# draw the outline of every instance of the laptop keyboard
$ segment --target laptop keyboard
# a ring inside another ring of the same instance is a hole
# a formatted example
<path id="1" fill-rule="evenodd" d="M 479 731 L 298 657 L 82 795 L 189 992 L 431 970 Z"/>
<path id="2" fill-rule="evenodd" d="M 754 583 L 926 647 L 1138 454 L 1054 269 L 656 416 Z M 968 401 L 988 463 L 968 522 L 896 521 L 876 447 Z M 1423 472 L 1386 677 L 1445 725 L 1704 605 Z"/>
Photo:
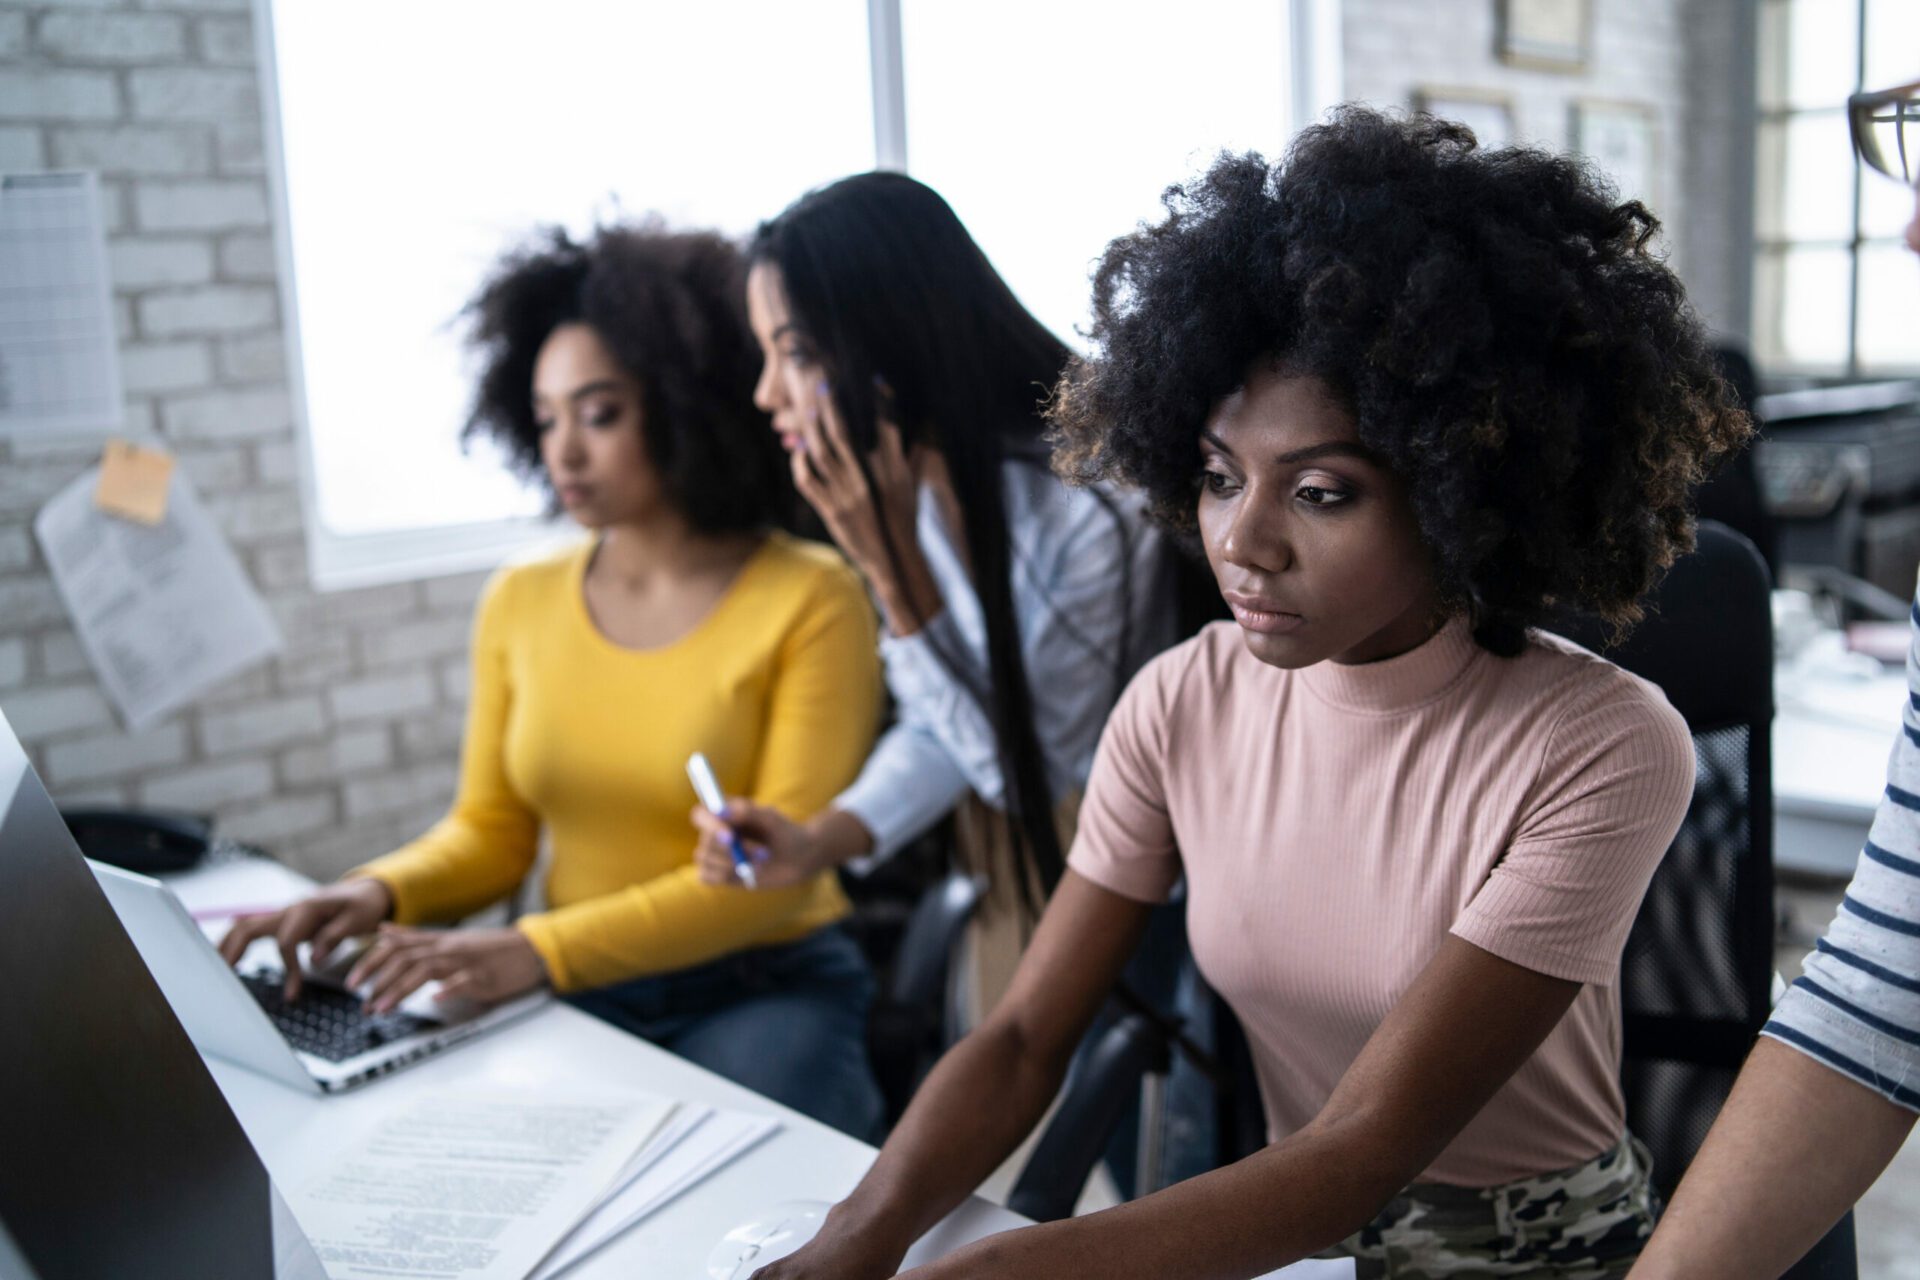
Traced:
<path id="1" fill-rule="evenodd" d="M 437 1025 L 429 1020 L 398 1012 L 375 1015 L 365 1012 L 359 998 L 345 992 L 305 984 L 299 998 L 291 1003 L 285 998 L 280 976 L 256 974 L 239 975 L 249 991 L 294 1048 L 331 1062 L 340 1062 Z"/>

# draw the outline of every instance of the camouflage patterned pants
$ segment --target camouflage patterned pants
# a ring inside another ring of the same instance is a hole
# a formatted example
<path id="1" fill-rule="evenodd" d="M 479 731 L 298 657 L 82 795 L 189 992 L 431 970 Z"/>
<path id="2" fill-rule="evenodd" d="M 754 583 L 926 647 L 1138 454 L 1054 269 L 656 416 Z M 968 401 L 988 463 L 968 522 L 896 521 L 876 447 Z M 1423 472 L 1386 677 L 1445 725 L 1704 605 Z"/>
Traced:
<path id="1" fill-rule="evenodd" d="M 1417 1184 L 1393 1199 L 1370 1225 L 1327 1255 L 1357 1258 L 1357 1280 L 1489 1280 L 1496 1277 L 1546 1277 L 1555 1280 L 1615 1280 L 1626 1275 L 1652 1231 L 1657 1213 L 1656 1196 L 1648 1180 L 1650 1161 L 1643 1145 L 1631 1138 L 1586 1165 L 1485 1189 Z"/>

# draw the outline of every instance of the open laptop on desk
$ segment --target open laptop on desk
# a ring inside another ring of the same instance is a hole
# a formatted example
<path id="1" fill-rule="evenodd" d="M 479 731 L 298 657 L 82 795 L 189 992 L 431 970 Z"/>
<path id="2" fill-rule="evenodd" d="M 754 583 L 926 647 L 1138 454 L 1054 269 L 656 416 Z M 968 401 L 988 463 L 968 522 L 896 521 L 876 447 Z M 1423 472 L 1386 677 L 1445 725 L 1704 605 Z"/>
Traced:
<path id="1" fill-rule="evenodd" d="M 0 1182 L 0 1275 L 57 1280 L 206 1280 L 210 1277 L 272 1277 L 276 1280 L 326 1280 L 324 1271 L 200 1058 L 93 879 L 73 839 L 6 722 L 0 715 L 0 974 Z"/>
<path id="2" fill-rule="evenodd" d="M 358 996 L 311 980 L 296 1001 L 285 1000 L 278 958 L 231 969 L 169 888 L 157 881 L 95 862 L 91 865 L 101 887 L 190 1036 L 202 1050 L 297 1087 L 334 1093 L 370 1081 L 533 1011 L 548 997 L 539 992 L 488 1007 L 462 1001 L 438 1010 L 429 999 L 412 1000 L 393 1012 L 377 1015 L 365 1011 Z"/>

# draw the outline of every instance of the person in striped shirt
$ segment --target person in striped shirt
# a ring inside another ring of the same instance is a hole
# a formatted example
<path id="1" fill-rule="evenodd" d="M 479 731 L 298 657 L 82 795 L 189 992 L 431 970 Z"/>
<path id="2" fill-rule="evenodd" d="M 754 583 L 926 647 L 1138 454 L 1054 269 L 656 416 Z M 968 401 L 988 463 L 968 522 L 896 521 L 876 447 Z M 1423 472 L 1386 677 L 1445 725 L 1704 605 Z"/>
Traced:
<path id="1" fill-rule="evenodd" d="M 1909 701 L 1889 766 L 1888 786 L 1840 910 L 1798 980 L 1778 1004 L 1723 1110 L 1631 1277 L 1636 1280 L 1778 1277 L 1820 1239 L 1884 1170 L 1920 1117 L 1920 594 L 1917 590 L 1908 658 Z M 1895 90 L 1857 95 L 1849 104 L 1856 150 L 1869 166 L 1914 185 L 1920 163 L 1920 81 Z M 1915 214 L 1904 235 L 1908 246 L 1920 254 L 1920 193 L 1917 189 Z"/>

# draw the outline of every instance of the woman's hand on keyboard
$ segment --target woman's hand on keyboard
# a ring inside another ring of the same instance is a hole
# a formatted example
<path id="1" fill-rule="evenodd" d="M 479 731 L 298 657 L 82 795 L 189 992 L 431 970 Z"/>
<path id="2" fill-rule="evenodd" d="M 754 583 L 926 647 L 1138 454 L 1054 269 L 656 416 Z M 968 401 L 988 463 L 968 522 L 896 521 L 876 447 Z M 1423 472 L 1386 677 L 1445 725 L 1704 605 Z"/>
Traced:
<path id="1" fill-rule="evenodd" d="M 273 937 L 280 952 L 285 970 L 285 995 L 290 1000 L 297 998 L 301 985 L 301 968 L 297 948 L 301 942 L 311 942 L 310 962 L 316 969 L 324 965 L 336 946 L 352 937 L 372 932 L 393 913 L 391 890 L 374 878 L 356 878 L 325 887 L 313 895 L 279 911 L 236 918 L 218 948 L 229 964 L 237 964 L 249 945 L 258 938 Z"/>
<path id="2" fill-rule="evenodd" d="M 459 997 L 490 1004 L 532 991 L 550 980 L 543 960 L 524 934 L 513 928 L 444 930 L 383 925 L 375 941 L 355 964 L 347 979 L 349 989 L 361 993 L 372 1013 L 386 1013 L 429 980 L 440 982 L 439 999 Z"/>

